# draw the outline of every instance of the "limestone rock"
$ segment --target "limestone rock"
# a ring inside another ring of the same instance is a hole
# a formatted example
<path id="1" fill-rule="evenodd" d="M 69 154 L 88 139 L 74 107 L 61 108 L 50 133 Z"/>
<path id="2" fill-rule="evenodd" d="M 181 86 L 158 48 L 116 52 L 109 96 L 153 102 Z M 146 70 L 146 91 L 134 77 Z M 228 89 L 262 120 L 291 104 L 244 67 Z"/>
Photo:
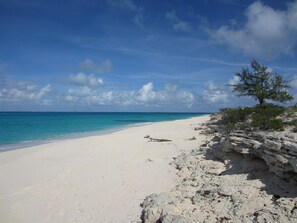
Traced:
<path id="1" fill-rule="evenodd" d="M 175 215 L 180 214 L 180 212 L 177 206 L 177 203 L 179 203 L 177 198 L 173 196 L 169 193 L 163 193 L 159 194 L 153 194 L 147 197 L 142 204 L 143 209 L 141 218 L 144 223 L 154 223 L 158 221 L 162 216 L 169 215 Z"/>
<path id="2" fill-rule="evenodd" d="M 188 218 L 182 216 L 174 215 L 167 215 L 162 217 L 161 217 L 159 221 L 161 223 L 194 223 L 194 221 Z"/>
<path id="3" fill-rule="evenodd" d="M 258 157 L 264 160 L 269 167 L 271 171 L 277 175 L 277 176 L 291 180 L 292 172 L 297 175 L 297 168 L 296 164 L 297 152 L 297 133 L 279 132 L 262 132 L 264 131 L 248 132 L 236 131 L 228 134 L 223 132 L 219 133 L 213 140 L 215 140 L 215 146 L 216 150 L 226 152 L 231 152 L 233 151 L 240 154 L 245 155 Z M 226 153 L 224 156 L 217 151 L 219 157 L 224 157 L 224 159 L 228 159 Z M 297 177 L 294 177 L 295 181 Z"/>
<path id="4" fill-rule="evenodd" d="M 170 192 L 150 195 L 144 200 L 143 205 L 142 219 L 143 223 L 210 223 L 214 222 L 221 223 L 242 222 L 246 223 L 263 222 L 297 222 L 297 137 L 296 133 L 286 132 L 268 132 L 260 131 L 252 132 L 236 131 L 228 134 L 214 117 L 202 132 L 213 135 L 213 139 L 207 142 L 207 147 L 203 146 L 189 152 L 185 152 L 174 158 L 170 164 L 178 170 L 177 175 L 179 179 L 175 187 Z"/>

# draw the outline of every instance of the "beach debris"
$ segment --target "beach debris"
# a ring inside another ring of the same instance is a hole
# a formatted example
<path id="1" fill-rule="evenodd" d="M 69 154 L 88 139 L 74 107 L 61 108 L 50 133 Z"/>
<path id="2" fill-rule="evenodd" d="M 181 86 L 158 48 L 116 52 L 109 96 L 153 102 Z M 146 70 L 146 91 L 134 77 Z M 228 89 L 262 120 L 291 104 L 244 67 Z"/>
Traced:
<path id="1" fill-rule="evenodd" d="M 148 135 L 147 135 L 143 137 L 149 139 L 149 142 L 171 142 L 172 140 L 167 139 L 163 139 L 153 138 Z"/>
<path id="2" fill-rule="evenodd" d="M 149 137 L 150 142 L 170 142 L 173 140 L 165 139 L 151 138 L 150 139 Z"/>
<path id="3" fill-rule="evenodd" d="M 194 131 L 198 131 L 203 130 L 205 129 L 202 127 L 196 127 L 195 126 Z"/>
<path id="4" fill-rule="evenodd" d="M 194 135 L 193 137 L 188 139 L 190 141 L 196 140 L 196 137 Z"/>
<path id="5" fill-rule="evenodd" d="M 153 160 L 149 158 L 145 161 L 148 162 L 153 162 Z"/>

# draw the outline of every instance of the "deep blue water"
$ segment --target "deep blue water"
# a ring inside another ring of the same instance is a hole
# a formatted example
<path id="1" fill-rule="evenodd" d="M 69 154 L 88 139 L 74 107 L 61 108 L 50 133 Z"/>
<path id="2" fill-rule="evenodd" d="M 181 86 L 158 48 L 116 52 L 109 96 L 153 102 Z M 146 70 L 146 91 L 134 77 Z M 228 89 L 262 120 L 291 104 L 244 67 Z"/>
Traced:
<path id="1" fill-rule="evenodd" d="M 204 115 L 201 113 L 102 113 L 58 112 L 0 112 L 0 151 L 8 150 L 41 143 L 62 138 L 78 137 L 88 134 L 102 133 L 135 124 L 142 124 L 152 122 L 167 121 L 187 118 Z"/>

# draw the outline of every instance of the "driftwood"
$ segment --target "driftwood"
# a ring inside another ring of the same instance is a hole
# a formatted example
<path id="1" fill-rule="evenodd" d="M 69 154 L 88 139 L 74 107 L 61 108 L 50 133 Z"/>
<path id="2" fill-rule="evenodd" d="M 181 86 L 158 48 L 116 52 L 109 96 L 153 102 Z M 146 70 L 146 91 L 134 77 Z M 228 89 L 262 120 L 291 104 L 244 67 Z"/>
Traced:
<path id="1" fill-rule="evenodd" d="M 149 142 L 171 142 L 172 140 L 167 139 L 163 139 L 153 138 L 148 135 L 143 138 L 145 138 L 149 139 Z"/>
<path id="2" fill-rule="evenodd" d="M 173 140 L 164 139 L 150 138 L 150 142 L 170 142 Z"/>

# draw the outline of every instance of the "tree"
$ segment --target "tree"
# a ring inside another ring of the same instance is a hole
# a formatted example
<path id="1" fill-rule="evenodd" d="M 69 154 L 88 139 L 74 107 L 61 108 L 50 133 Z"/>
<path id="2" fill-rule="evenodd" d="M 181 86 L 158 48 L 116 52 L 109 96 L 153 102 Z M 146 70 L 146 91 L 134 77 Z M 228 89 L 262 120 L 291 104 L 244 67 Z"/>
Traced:
<path id="1" fill-rule="evenodd" d="M 285 102 L 293 100 L 293 96 L 288 93 L 287 89 L 289 88 L 288 81 L 285 81 L 282 76 L 276 73 L 272 73 L 272 72 L 268 70 L 268 67 L 260 65 L 256 60 L 251 60 L 251 67 L 254 69 L 251 71 L 247 68 L 243 68 L 241 72 L 234 73 L 239 78 L 239 82 L 240 83 L 229 85 L 233 87 L 233 92 L 238 92 L 240 96 L 250 96 L 259 102 L 260 106 L 264 104 L 266 100 L 270 100 L 280 102 Z"/>

